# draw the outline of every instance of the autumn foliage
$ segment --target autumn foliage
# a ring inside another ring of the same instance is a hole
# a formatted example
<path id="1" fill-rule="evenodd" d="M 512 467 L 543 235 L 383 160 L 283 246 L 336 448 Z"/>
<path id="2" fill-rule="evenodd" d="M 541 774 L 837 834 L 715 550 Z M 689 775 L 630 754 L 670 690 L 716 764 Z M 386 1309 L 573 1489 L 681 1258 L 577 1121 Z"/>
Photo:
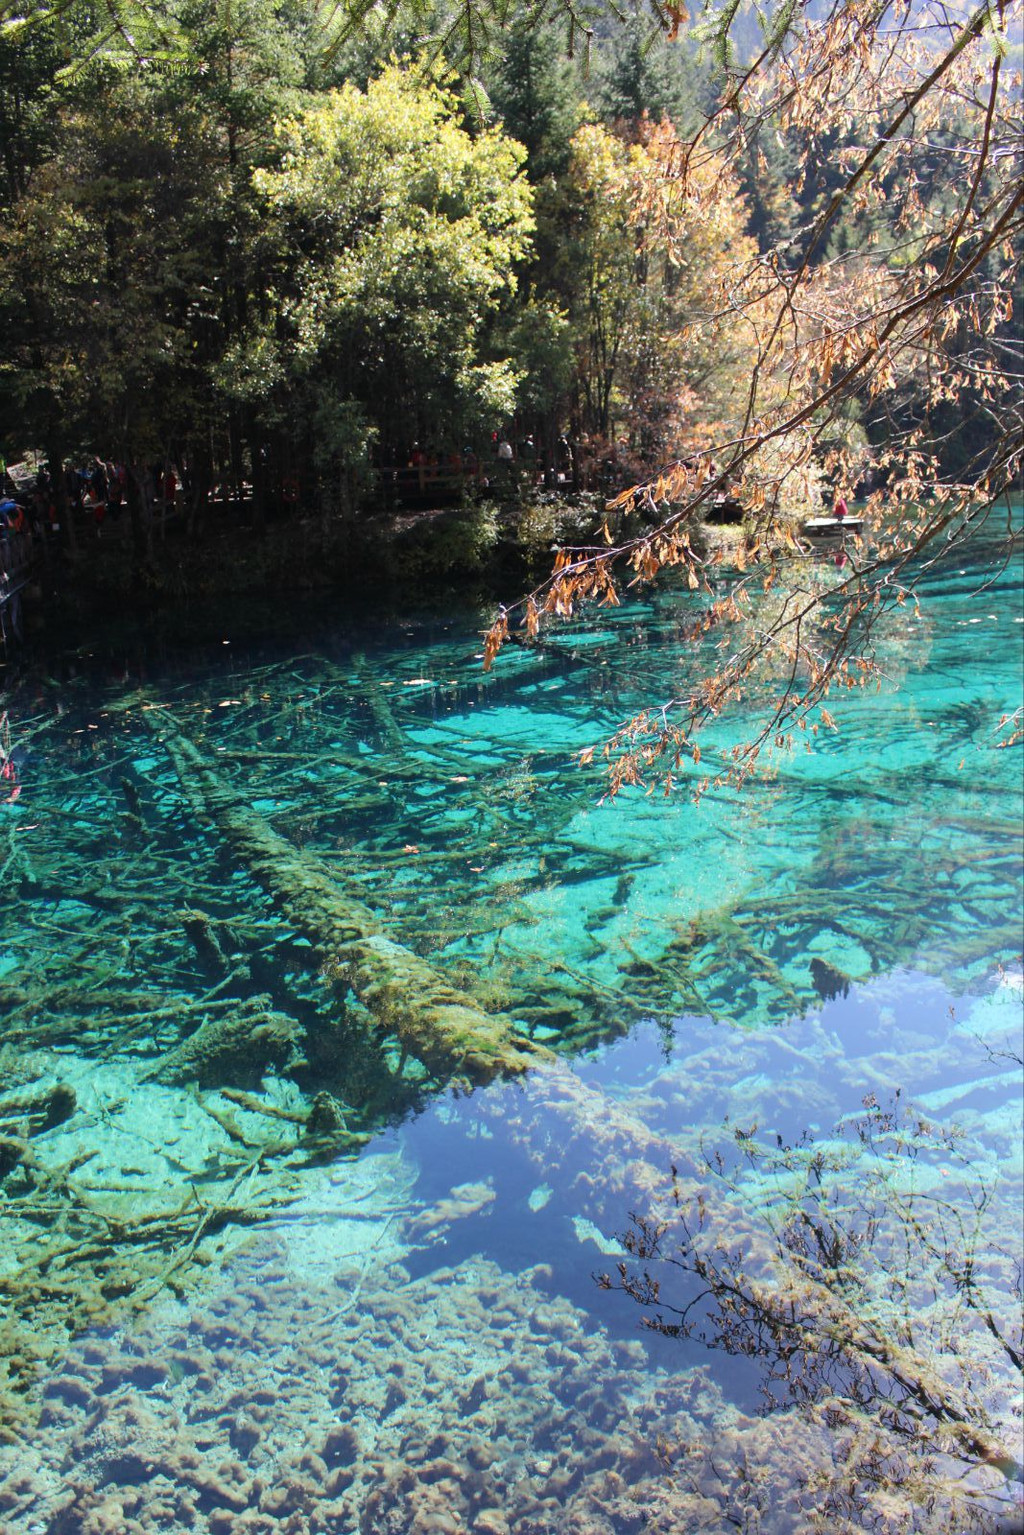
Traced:
<path id="1" fill-rule="evenodd" d="M 1019 487 L 1021 386 L 1019 280 L 1024 243 L 1020 140 L 1021 77 L 1007 62 L 1020 6 L 980 6 L 963 19 L 928 17 L 909 6 L 835 4 L 826 20 L 794 22 L 782 47 L 769 47 L 746 69 L 732 70 L 722 104 L 686 142 L 664 124 L 621 160 L 638 249 L 656 248 L 666 263 L 688 259 L 694 234 L 736 217 L 733 169 L 767 133 L 799 146 L 798 174 L 806 178 L 829 157 L 841 167 L 838 183 L 800 230 L 779 247 L 756 250 L 743 238 L 710 240 L 715 252 L 684 304 L 688 320 L 667 346 L 735 355 L 744 386 L 722 414 L 714 439 L 680 417 L 676 457 L 608 502 L 618 536 L 605 523 L 603 547 L 561 551 L 550 579 L 519 607 L 528 634 L 540 612 L 568 618 L 596 596 L 607 602 L 615 581 L 636 586 L 674 568 L 703 600 L 693 632 L 729 625 L 736 631 L 718 665 L 678 695 L 629 719 L 604 746 L 612 792 L 660 777 L 667 789 L 683 756 L 697 756 L 696 732 L 749 693 L 752 678 L 767 673 L 776 680 L 754 737 L 736 744 L 697 787 L 742 781 L 768 748 L 834 722 L 824 703 L 832 690 L 862 686 L 876 677 L 869 636 L 880 615 L 911 598 L 919 563 L 954 545 Z M 802 550 L 796 527 L 831 495 L 860 487 L 873 542 L 851 536 L 839 578 L 787 584 L 788 561 Z M 733 566 L 702 560 L 695 551 L 694 527 L 726 496 L 743 506 L 748 534 Z M 936 423 L 973 400 L 988 429 L 953 474 Z M 488 635 L 489 664 L 516 614 L 510 609 Z"/>

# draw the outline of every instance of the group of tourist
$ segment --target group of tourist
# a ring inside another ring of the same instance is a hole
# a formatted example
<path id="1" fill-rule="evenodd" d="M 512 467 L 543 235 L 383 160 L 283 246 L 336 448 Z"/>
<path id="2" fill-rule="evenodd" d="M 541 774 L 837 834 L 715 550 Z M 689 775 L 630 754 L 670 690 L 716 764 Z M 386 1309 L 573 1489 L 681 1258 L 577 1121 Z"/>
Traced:
<path id="1" fill-rule="evenodd" d="M 117 521 L 128 501 L 129 471 L 124 463 L 106 462 L 97 457 L 85 466 L 66 465 L 64 472 L 65 495 L 69 513 L 82 512 L 91 515 L 98 528 L 107 517 Z M 146 504 L 172 511 L 176 508 L 179 483 L 174 466 L 158 464 L 144 468 L 141 475 L 143 499 Z M 55 500 L 46 470 L 40 473 L 40 482 L 46 476 L 44 487 L 52 506 Z"/>
<path id="2" fill-rule="evenodd" d="M 129 492 L 129 469 L 122 463 L 103 460 L 97 456 L 83 463 L 65 463 L 56 474 L 50 465 L 41 465 L 32 479 L 15 481 L 4 468 L 0 478 L 0 536 L 14 532 L 27 534 L 32 538 L 49 538 L 60 535 L 62 508 L 77 522 L 90 517 L 98 532 L 107 518 L 116 521 L 127 504 Z M 142 470 L 142 498 L 152 507 L 172 512 L 177 504 L 179 481 L 174 466 L 155 465 Z"/>
<path id="3" fill-rule="evenodd" d="M 500 474 L 511 475 L 517 465 L 520 474 L 552 486 L 574 478 L 574 452 L 565 434 L 559 436 L 553 452 L 540 455 L 533 434 L 526 433 L 514 446 L 510 438 L 494 433 L 491 440 Z"/>
<path id="4" fill-rule="evenodd" d="M 407 457 L 407 468 L 416 470 L 422 482 L 444 476 L 476 478 L 480 469 L 478 457 L 469 445 L 461 452 L 456 449 L 444 454 L 425 449 L 417 442 L 413 442 Z"/>
<path id="5" fill-rule="evenodd" d="M 406 450 L 385 450 L 375 455 L 375 466 L 379 475 L 387 475 L 401 483 L 410 477 L 423 489 L 436 484 L 473 483 L 483 489 L 526 476 L 554 485 L 574 478 L 574 451 L 565 435 L 559 438 L 553 452 L 539 453 L 533 434 L 518 437 L 494 431 L 490 441 L 490 457 L 468 445 L 462 449 L 438 450 L 414 440 Z"/>

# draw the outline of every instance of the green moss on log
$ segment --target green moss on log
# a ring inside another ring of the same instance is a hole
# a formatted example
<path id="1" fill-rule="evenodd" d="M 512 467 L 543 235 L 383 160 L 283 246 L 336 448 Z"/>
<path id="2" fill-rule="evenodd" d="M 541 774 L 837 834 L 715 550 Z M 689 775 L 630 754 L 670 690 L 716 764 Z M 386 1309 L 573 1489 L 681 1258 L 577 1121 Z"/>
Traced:
<path id="1" fill-rule="evenodd" d="M 143 715 L 162 741 L 176 768 L 187 803 L 198 820 L 214 828 L 234 857 L 274 901 L 281 918 L 310 941 L 322 976 L 343 996 L 350 988 L 380 1026 L 437 1078 L 464 1077 L 477 1084 L 501 1075 L 517 1075 L 551 1054 L 518 1031 L 509 1017 L 485 1013 L 471 996 L 451 985 L 431 964 L 389 936 L 371 910 L 342 888 L 314 856 L 299 850 L 278 834 L 217 775 L 199 748 L 184 734 L 169 711 L 150 709 Z"/>

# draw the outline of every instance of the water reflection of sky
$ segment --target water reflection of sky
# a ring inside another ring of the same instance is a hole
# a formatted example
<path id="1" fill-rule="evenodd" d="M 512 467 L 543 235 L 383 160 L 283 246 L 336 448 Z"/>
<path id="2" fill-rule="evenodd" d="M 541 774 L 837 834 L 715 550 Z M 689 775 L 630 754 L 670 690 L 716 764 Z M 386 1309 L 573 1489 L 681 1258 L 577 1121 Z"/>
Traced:
<path id="1" fill-rule="evenodd" d="M 760 1034 L 690 1016 L 673 1020 L 670 1032 L 653 1022 L 639 1025 L 625 1038 L 576 1060 L 575 1072 L 584 1084 L 637 1115 L 671 1145 L 714 1153 L 742 1127 L 769 1151 L 780 1143 L 833 1142 L 865 1118 L 864 1099 L 870 1095 L 886 1108 L 898 1099 L 905 1122 L 928 1121 L 938 1134 L 955 1126 L 962 1135 L 941 1176 L 956 1175 L 968 1159 L 978 1177 L 990 1182 L 1004 1231 L 1012 1230 L 1020 1212 L 1022 1106 L 1019 1067 L 1013 1058 L 1020 1039 L 1024 999 L 1019 973 L 1000 978 L 996 973 L 977 994 L 954 996 L 935 978 L 904 971 L 861 987 L 776 1031 Z M 558 1198 L 531 1209 L 542 1166 L 519 1125 L 486 1114 L 482 1134 L 477 1110 L 486 1093 L 435 1105 L 394 1132 L 394 1141 L 417 1169 L 416 1196 L 430 1205 L 461 1179 L 492 1182 L 498 1198 L 447 1235 L 433 1257 L 483 1250 L 514 1267 L 544 1260 L 556 1266 L 559 1288 L 616 1326 L 635 1322 L 621 1302 L 603 1302 L 578 1283 L 581 1269 L 609 1267 L 613 1243 L 602 1257 L 595 1232 L 576 1228 Z M 548 1194 L 572 1183 L 591 1149 L 584 1139 L 567 1158 L 552 1159 L 542 1183 Z M 631 1212 L 608 1201 L 605 1237 L 620 1236 Z M 856 1161 L 857 1137 L 850 1135 L 851 1169 Z M 417 1259 L 416 1267 L 430 1267 L 429 1251 Z"/>

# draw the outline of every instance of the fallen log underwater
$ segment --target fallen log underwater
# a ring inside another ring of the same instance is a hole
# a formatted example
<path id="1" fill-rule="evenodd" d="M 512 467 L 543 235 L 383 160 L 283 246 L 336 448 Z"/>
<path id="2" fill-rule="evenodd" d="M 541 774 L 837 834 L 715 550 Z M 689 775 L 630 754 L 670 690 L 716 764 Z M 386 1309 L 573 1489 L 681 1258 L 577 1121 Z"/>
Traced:
<path id="1" fill-rule="evenodd" d="M 575 1210 L 606 1231 L 617 1228 L 631 1208 L 645 1208 L 653 1219 L 669 1219 L 692 1201 L 703 1204 L 708 1170 L 580 1078 L 553 1053 L 517 1031 L 510 1018 L 488 1014 L 423 959 L 388 936 L 371 910 L 344 890 L 319 861 L 281 838 L 220 778 L 167 709 L 149 709 L 145 717 L 171 757 L 186 801 L 200 823 L 211 825 L 234 856 L 276 902 L 283 918 L 309 941 L 322 972 L 337 991 L 351 989 L 376 1022 L 441 1080 L 464 1078 L 481 1085 L 501 1076 L 520 1080 L 487 1100 L 484 1115 L 498 1116 L 543 1177 L 551 1160 L 579 1162 L 577 1177 L 561 1191 Z M 776 1305 L 800 1310 L 809 1348 L 815 1336 L 840 1343 L 847 1360 L 880 1372 L 906 1400 L 956 1440 L 963 1455 L 995 1468 L 1011 1481 L 1021 1478 L 1020 1466 L 966 1398 L 940 1376 L 936 1366 L 909 1346 L 886 1336 L 879 1324 L 858 1314 L 843 1295 L 780 1258 L 768 1234 L 736 1200 L 715 1200 L 716 1240 L 743 1251 L 750 1299 L 769 1314 Z"/>
<path id="2" fill-rule="evenodd" d="M 453 986 L 435 967 L 388 935 L 372 910 L 346 891 L 320 861 L 282 838 L 218 776 L 196 744 L 187 737 L 168 710 L 150 708 L 143 715 L 171 758 L 190 809 L 200 824 L 212 825 L 233 856 L 274 900 L 284 920 L 309 941 L 322 975 L 333 989 L 344 994 L 350 989 L 379 1025 L 438 1079 L 466 1078 L 475 1084 L 522 1072 L 552 1054 L 517 1030 L 511 1018 L 485 1013 L 471 996 Z"/>
<path id="3" fill-rule="evenodd" d="M 551 1200 L 566 1216 L 584 1216 L 604 1235 L 619 1231 L 642 1210 L 645 1228 L 657 1232 L 659 1256 L 671 1251 L 674 1234 L 703 1259 L 703 1289 L 723 1316 L 721 1348 L 739 1353 L 727 1339 L 731 1318 L 746 1311 L 761 1318 L 769 1343 L 774 1328 L 814 1359 L 819 1351 L 836 1352 L 848 1373 L 866 1373 L 878 1382 L 877 1429 L 892 1428 L 894 1445 L 910 1443 L 916 1424 L 929 1423 L 937 1436 L 931 1447 L 938 1450 L 942 1439 L 960 1460 L 988 1467 L 1011 1483 L 1024 1482 L 1024 1468 L 974 1398 L 967 1353 L 956 1352 L 966 1389 L 942 1377 L 942 1359 L 932 1359 L 869 1306 L 863 1311 L 847 1290 L 842 1269 L 832 1285 L 815 1276 L 813 1266 L 784 1251 L 777 1232 L 733 1193 L 718 1191 L 706 1165 L 659 1133 L 602 1090 L 583 1081 L 564 1061 L 556 1061 L 484 1096 L 477 1113 L 526 1158 L 540 1181 L 548 1179 L 553 1162 L 563 1171 Z M 662 1271 L 652 1250 L 637 1249 L 619 1270 L 622 1288 L 631 1291 L 625 1275 L 678 1274 L 678 1251 Z M 827 1391 L 833 1407 L 856 1418 L 862 1411 L 833 1379 Z M 999 1336 L 986 1308 L 967 1305 L 979 1334 Z M 660 1304 L 672 1311 L 667 1299 L 646 1301 L 657 1314 Z M 966 1348 L 968 1329 L 962 1318 L 959 1343 Z"/>

